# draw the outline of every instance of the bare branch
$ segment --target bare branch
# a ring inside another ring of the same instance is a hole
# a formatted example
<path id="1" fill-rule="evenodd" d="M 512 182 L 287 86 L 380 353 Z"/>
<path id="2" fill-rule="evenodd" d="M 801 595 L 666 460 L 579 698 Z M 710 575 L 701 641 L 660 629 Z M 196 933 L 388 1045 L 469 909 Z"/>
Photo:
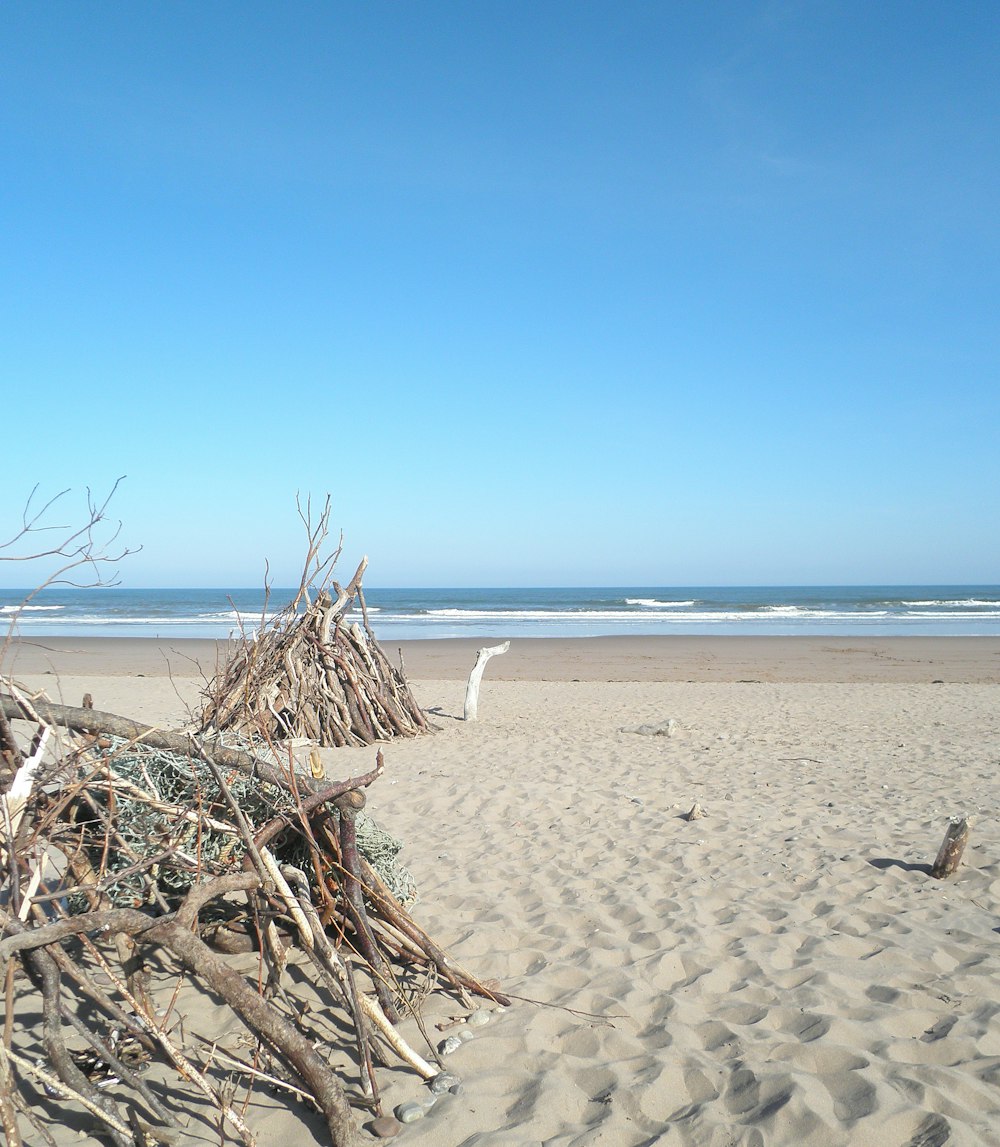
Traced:
<path id="1" fill-rule="evenodd" d="M 308 542 L 307 555 L 304 563 L 299 587 L 292 604 L 292 609 L 304 601 L 307 608 L 311 605 L 310 591 L 321 592 L 327 587 L 334 567 L 342 552 L 343 540 L 342 533 L 334 551 L 324 556 L 322 552 L 328 536 L 331 507 L 331 496 L 327 494 L 322 511 L 315 527 L 312 520 L 311 497 L 307 496 L 304 507 L 301 498 L 297 493 L 296 502 L 298 514 L 306 530 Z"/>
<path id="2" fill-rule="evenodd" d="M 89 487 L 86 492 L 86 516 L 82 526 L 75 527 L 45 523 L 44 519 L 53 506 L 69 492 L 65 489 L 36 509 L 31 508 L 39 487 L 33 487 L 23 510 L 21 527 L 8 541 L 0 545 L 0 562 L 31 563 L 48 562 L 54 565 L 25 597 L 10 617 L 7 633 L 0 647 L 0 663 L 5 657 L 18 621 L 25 608 L 42 590 L 57 585 L 85 588 L 108 587 L 118 584 L 116 565 L 140 549 L 116 545 L 123 523 L 108 522 L 108 507 L 125 476 L 117 478 L 108 495 L 97 501 Z M 34 549 L 28 544 L 34 536 L 43 533 L 56 534 L 49 544 Z"/>
<path id="3" fill-rule="evenodd" d="M 31 512 L 30 506 L 38 487 L 33 488 L 22 516 L 22 526 L 8 541 L 0 544 L 0 561 L 30 562 L 50 558 L 64 558 L 73 563 L 85 563 L 89 561 L 104 563 L 118 561 L 125 555 L 137 551 L 125 549 L 118 558 L 106 552 L 120 532 L 122 524 L 118 521 L 110 538 L 98 541 L 93 532 L 107 517 L 107 507 L 125 476 L 117 479 L 108 495 L 99 504 L 94 498 L 91 490 L 87 487 L 87 516 L 83 525 L 76 528 L 64 525 L 43 523 L 44 515 L 70 490 L 64 490 L 51 498 L 37 511 Z M 31 535 L 62 530 L 64 534 L 52 544 L 36 550 L 22 551 L 16 547 Z M 53 584 L 50 578 L 46 584 Z"/>

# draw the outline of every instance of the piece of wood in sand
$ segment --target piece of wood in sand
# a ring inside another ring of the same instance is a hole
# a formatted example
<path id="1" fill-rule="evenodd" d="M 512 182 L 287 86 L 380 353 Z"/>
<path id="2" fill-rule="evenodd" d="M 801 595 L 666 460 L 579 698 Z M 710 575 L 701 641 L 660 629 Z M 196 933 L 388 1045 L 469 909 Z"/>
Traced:
<path id="1" fill-rule="evenodd" d="M 971 821 L 965 817 L 949 822 L 945 836 L 931 870 L 931 875 L 937 879 L 943 879 L 953 874 L 959 866 L 967 843 L 971 828 Z"/>
<path id="2" fill-rule="evenodd" d="M 477 660 L 471 673 L 467 687 L 464 710 L 464 721 L 476 720 L 478 712 L 478 697 L 480 685 L 486 664 L 492 656 L 502 654 L 508 651 L 510 644 L 509 640 L 497 646 L 480 648 L 477 653 Z"/>

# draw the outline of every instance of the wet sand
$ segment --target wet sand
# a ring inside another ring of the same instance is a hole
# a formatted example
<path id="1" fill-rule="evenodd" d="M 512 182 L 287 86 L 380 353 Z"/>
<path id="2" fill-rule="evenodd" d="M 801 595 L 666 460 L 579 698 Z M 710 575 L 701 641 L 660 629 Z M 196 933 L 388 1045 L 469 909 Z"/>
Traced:
<path id="1" fill-rule="evenodd" d="M 496 680 L 731 681 L 741 680 L 823 682 L 889 681 L 1000 683 L 1000 637 L 929 637 L 857 638 L 722 636 L 662 637 L 615 637 L 513 640 L 509 652 L 490 661 L 489 675 Z M 12 672 L 77 674 L 87 671 L 109 676 L 212 676 L 220 657 L 225 657 L 226 643 L 200 639 L 164 640 L 117 638 L 47 638 L 16 645 L 7 665 Z M 500 643 L 502 635 L 477 638 L 405 641 L 383 647 L 396 664 L 401 650 L 406 673 L 414 679 L 454 680 L 468 678 L 479 647 Z"/>

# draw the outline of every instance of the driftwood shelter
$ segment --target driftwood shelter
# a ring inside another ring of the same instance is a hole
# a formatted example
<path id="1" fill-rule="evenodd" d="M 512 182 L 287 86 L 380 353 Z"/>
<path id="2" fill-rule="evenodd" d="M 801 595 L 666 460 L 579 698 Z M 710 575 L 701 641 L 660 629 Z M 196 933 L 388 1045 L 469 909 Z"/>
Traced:
<path id="1" fill-rule="evenodd" d="M 258 630 L 243 631 L 227 664 L 206 694 L 202 733 L 234 732 L 241 736 L 281 741 L 302 737 L 322 746 L 362 745 L 427 731 L 427 723 L 401 671 L 389 664 L 370 627 L 361 583 L 368 559 L 363 559 L 347 588 L 321 586 L 312 596 L 307 585 L 285 609 Z M 357 605 L 361 621 L 350 612 Z"/>
<path id="2" fill-rule="evenodd" d="M 169 732 L 87 707 L 63 707 L 0 676 L 0 748 L 6 764 L 0 798 L 0 968 L 4 976 L 5 1016 L 0 1048 L 0 1126 L 9 1145 L 56 1143 L 53 1132 L 62 1122 L 122 1147 L 211 1141 L 256 1145 L 250 1099 L 263 1093 L 298 1106 L 334 1147 L 358 1142 L 358 1122 L 388 1120 L 381 1107 L 377 1061 L 415 1072 L 436 1092 L 451 1082 L 421 1016 L 420 1001 L 430 992 L 445 992 L 471 1010 L 474 996 L 492 1005 L 508 1003 L 496 984 L 483 984 L 446 954 L 411 916 L 382 861 L 363 833 L 365 793 L 386 771 L 380 750 L 364 774 L 331 783 L 318 768 L 302 772 L 282 743 L 303 736 L 316 745 L 358 745 L 424 733 L 428 726 L 401 673 L 390 665 L 368 626 L 361 584 L 364 562 L 344 590 L 328 577 L 334 563 L 317 560 L 329 508 L 315 532 L 298 597 L 269 624 L 242 636 L 206 694 L 200 727 Z M 206 1039 L 180 1008 L 192 992 L 207 993 L 244 1035 Z M 348 615 L 357 602 L 361 622 Z"/>

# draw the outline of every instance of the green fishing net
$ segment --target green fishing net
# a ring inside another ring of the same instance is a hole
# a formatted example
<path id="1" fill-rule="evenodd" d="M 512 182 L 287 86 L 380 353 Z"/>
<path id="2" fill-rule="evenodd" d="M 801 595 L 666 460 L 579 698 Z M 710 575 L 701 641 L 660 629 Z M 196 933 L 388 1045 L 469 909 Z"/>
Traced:
<path id="1" fill-rule="evenodd" d="M 136 906 L 148 901 L 150 880 L 168 901 L 178 900 L 198 879 L 240 869 L 246 845 L 232 826 L 233 816 L 207 764 L 197 758 L 110 738 L 110 747 L 98 751 L 102 769 L 93 776 L 92 762 L 86 766 L 91 778 L 86 789 L 104 815 L 93 813 L 80 804 L 74 824 L 87 830 L 90 855 L 104 890 L 115 906 Z M 417 899 L 415 881 L 397 857 L 403 845 L 363 811 L 356 816 L 357 848 L 404 907 Z M 287 791 L 243 770 L 223 770 L 227 785 L 252 829 L 257 830 L 283 812 L 294 817 L 294 803 Z M 301 835 L 289 827 L 269 845 L 279 861 L 310 871 L 307 846 Z M 74 912 L 87 910 L 86 896 L 78 894 L 69 901 Z"/>

